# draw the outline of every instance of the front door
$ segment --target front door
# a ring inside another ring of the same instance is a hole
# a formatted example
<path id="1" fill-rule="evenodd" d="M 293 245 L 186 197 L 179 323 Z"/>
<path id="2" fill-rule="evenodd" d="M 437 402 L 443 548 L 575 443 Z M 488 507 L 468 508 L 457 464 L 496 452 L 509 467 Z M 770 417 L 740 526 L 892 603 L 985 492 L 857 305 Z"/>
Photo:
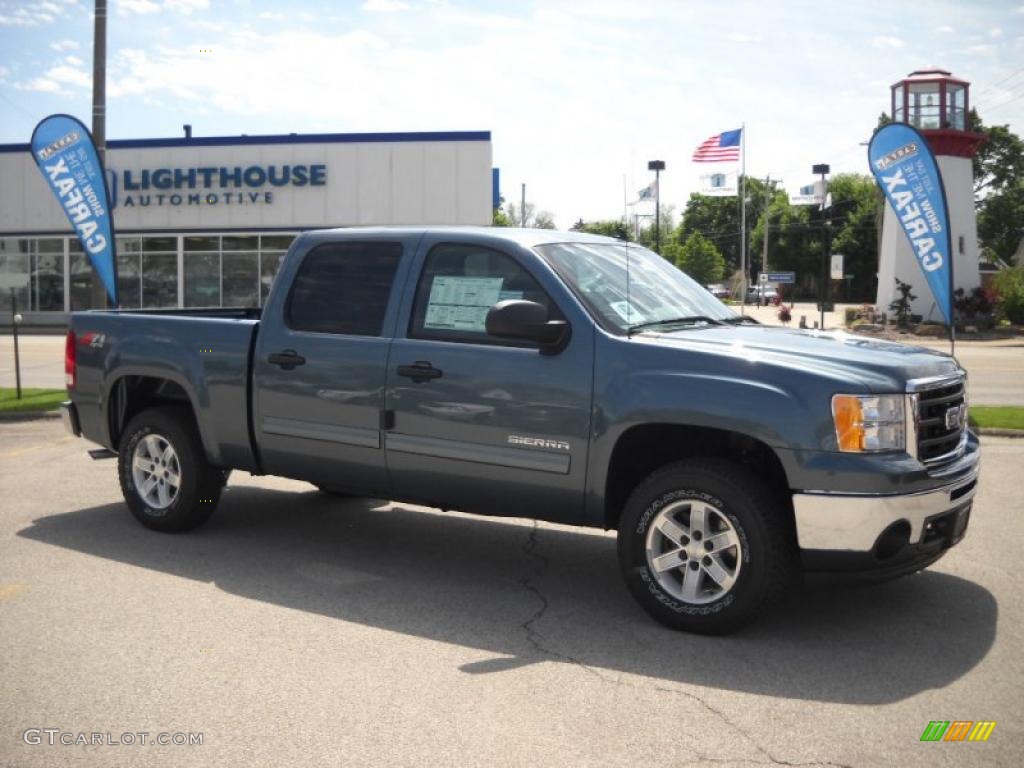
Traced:
<path id="1" fill-rule="evenodd" d="M 445 243 L 441 234 L 423 243 L 414 296 L 396 332 L 388 367 L 387 406 L 394 419 L 385 440 L 393 497 L 488 514 L 517 515 L 575 522 L 582 513 L 590 423 L 593 342 L 592 327 L 576 318 L 570 343 L 559 354 L 542 355 L 533 343 L 514 343 L 488 336 L 483 325 L 490 306 L 503 299 L 527 299 L 547 306 L 550 319 L 567 317 L 527 266 L 529 254 L 500 251 L 464 242 Z"/>
<path id="2" fill-rule="evenodd" d="M 264 312 L 267 321 L 260 326 L 254 363 L 255 403 L 255 432 L 263 467 L 267 473 L 308 480 L 322 486 L 361 493 L 387 494 L 387 481 L 381 427 L 388 350 L 400 295 L 396 279 L 404 252 L 412 253 L 419 235 L 405 240 L 395 237 L 353 242 L 324 242 L 311 248 L 289 274 L 282 273 L 277 280 L 292 287 L 286 296 L 273 295 Z"/>

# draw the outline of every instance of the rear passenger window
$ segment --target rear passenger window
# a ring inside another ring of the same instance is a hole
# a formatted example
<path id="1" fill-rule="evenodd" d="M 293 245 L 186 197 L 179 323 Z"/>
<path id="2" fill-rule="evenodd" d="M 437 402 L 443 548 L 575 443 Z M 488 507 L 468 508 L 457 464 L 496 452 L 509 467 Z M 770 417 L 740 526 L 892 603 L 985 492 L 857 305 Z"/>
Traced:
<path id="1" fill-rule="evenodd" d="M 534 278 L 510 256 L 483 246 L 456 244 L 445 244 L 433 248 L 427 256 L 417 288 L 409 335 L 416 338 L 488 343 L 515 346 L 530 345 L 488 336 L 485 327 L 487 313 L 494 304 L 507 299 L 521 299 L 536 302 L 548 308 L 550 318 L 561 317 L 546 294 Z"/>
<path id="2" fill-rule="evenodd" d="M 334 243 L 318 246 L 305 256 L 294 279 L 286 307 L 286 323 L 292 330 L 362 336 L 380 336 L 395 273 L 402 254 L 402 246 L 398 243 Z"/>

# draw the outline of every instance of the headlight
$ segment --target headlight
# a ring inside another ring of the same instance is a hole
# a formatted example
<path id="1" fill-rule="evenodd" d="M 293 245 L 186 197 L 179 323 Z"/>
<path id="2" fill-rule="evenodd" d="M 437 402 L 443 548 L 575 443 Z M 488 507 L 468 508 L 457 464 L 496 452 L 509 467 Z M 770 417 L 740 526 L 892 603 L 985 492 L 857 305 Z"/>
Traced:
<path id="1" fill-rule="evenodd" d="M 839 449 L 844 452 L 871 452 L 903 450 L 905 445 L 904 395 L 834 395 L 832 399 L 832 412 Z"/>

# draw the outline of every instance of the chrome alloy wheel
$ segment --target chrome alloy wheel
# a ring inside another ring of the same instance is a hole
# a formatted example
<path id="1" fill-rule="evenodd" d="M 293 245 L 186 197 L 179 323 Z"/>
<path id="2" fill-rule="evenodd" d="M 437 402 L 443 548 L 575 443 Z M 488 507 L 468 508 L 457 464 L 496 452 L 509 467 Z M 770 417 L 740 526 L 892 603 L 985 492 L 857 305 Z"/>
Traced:
<path id="1" fill-rule="evenodd" d="M 132 460 L 132 473 L 134 486 L 140 497 L 148 506 L 157 509 L 165 509 L 173 503 L 178 494 L 181 482 L 181 472 L 178 457 L 169 441 L 160 435 L 151 433 L 140 439 L 135 447 Z"/>
<path id="2" fill-rule="evenodd" d="M 674 502 L 665 506 L 657 515 L 648 528 L 645 544 L 647 563 L 658 584 L 672 597 L 689 604 L 706 604 L 724 597 L 736 583 L 743 557 L 741 540 L 730 520 L 714 505 L 694 499 Z"/>

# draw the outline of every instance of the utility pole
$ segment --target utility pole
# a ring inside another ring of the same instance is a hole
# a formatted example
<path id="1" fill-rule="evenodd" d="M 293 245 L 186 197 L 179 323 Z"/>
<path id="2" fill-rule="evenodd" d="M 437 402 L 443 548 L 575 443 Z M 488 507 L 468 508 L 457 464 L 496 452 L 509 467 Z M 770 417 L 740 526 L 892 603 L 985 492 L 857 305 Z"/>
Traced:
<path id="1" fill-rule="evenodd" d="M 526 187 L 525 183 L 522 183 L 521 188 L 521 196 L 520 219 L 520 227 L 525 229 L 526 223 Z"/>
<path id="2" fill-rule="evenodd" d="M 771 179 L 770 176 L 766 176 L 765 181 L 766 190 L 765 209 L 765 222 L 763 244 L 762 267 L 762 271 L 766 273 L 769 271 L 768 260 L 768 248 L 770 223 L 769 208 L 774 187 L 773 184 L 781 182 L 779 179 Z"/>
<path id="3" fill-rule="evenodd" d="M 656 175 L 655 188 L 656 199 L 655 222 L 655 251 L 660 254 L 661 252 L 660 227 L 660 172 L 666 168 L 665 161 L 659 160 L 653 160 L 648 162 L 648 170 L 653 170 Z"/>
<path id="4" fill-rule="evenodd" d="M 827 164 L 814 164 L 812 168 L 812 174 L 820 174 L 822 183 L 822 196 L 821 211 L 824 225 L 823 230 L 824 249 L 821 278 L 822 284 L 819 290 L 820 329 L 824 331 L 824 315 L 829 293 L 828 278 L 829 270 L 830 232 L 831 221 L 825 218 L 825 213 L 828 190 L 827 176 L 831 167 Z"/>
<path id="5" fill-rule="evenodd" d="M 102 173 L 106 173 L 105 153 L 106 69 L 107 0 L 95 0 L 94 13 L 93 87 L 92 102 L 92 134 Z M 105 308 L 109 306 L 106 290 L 95 270 L 92 276 L 92 305 L 98 308 Z"/>

